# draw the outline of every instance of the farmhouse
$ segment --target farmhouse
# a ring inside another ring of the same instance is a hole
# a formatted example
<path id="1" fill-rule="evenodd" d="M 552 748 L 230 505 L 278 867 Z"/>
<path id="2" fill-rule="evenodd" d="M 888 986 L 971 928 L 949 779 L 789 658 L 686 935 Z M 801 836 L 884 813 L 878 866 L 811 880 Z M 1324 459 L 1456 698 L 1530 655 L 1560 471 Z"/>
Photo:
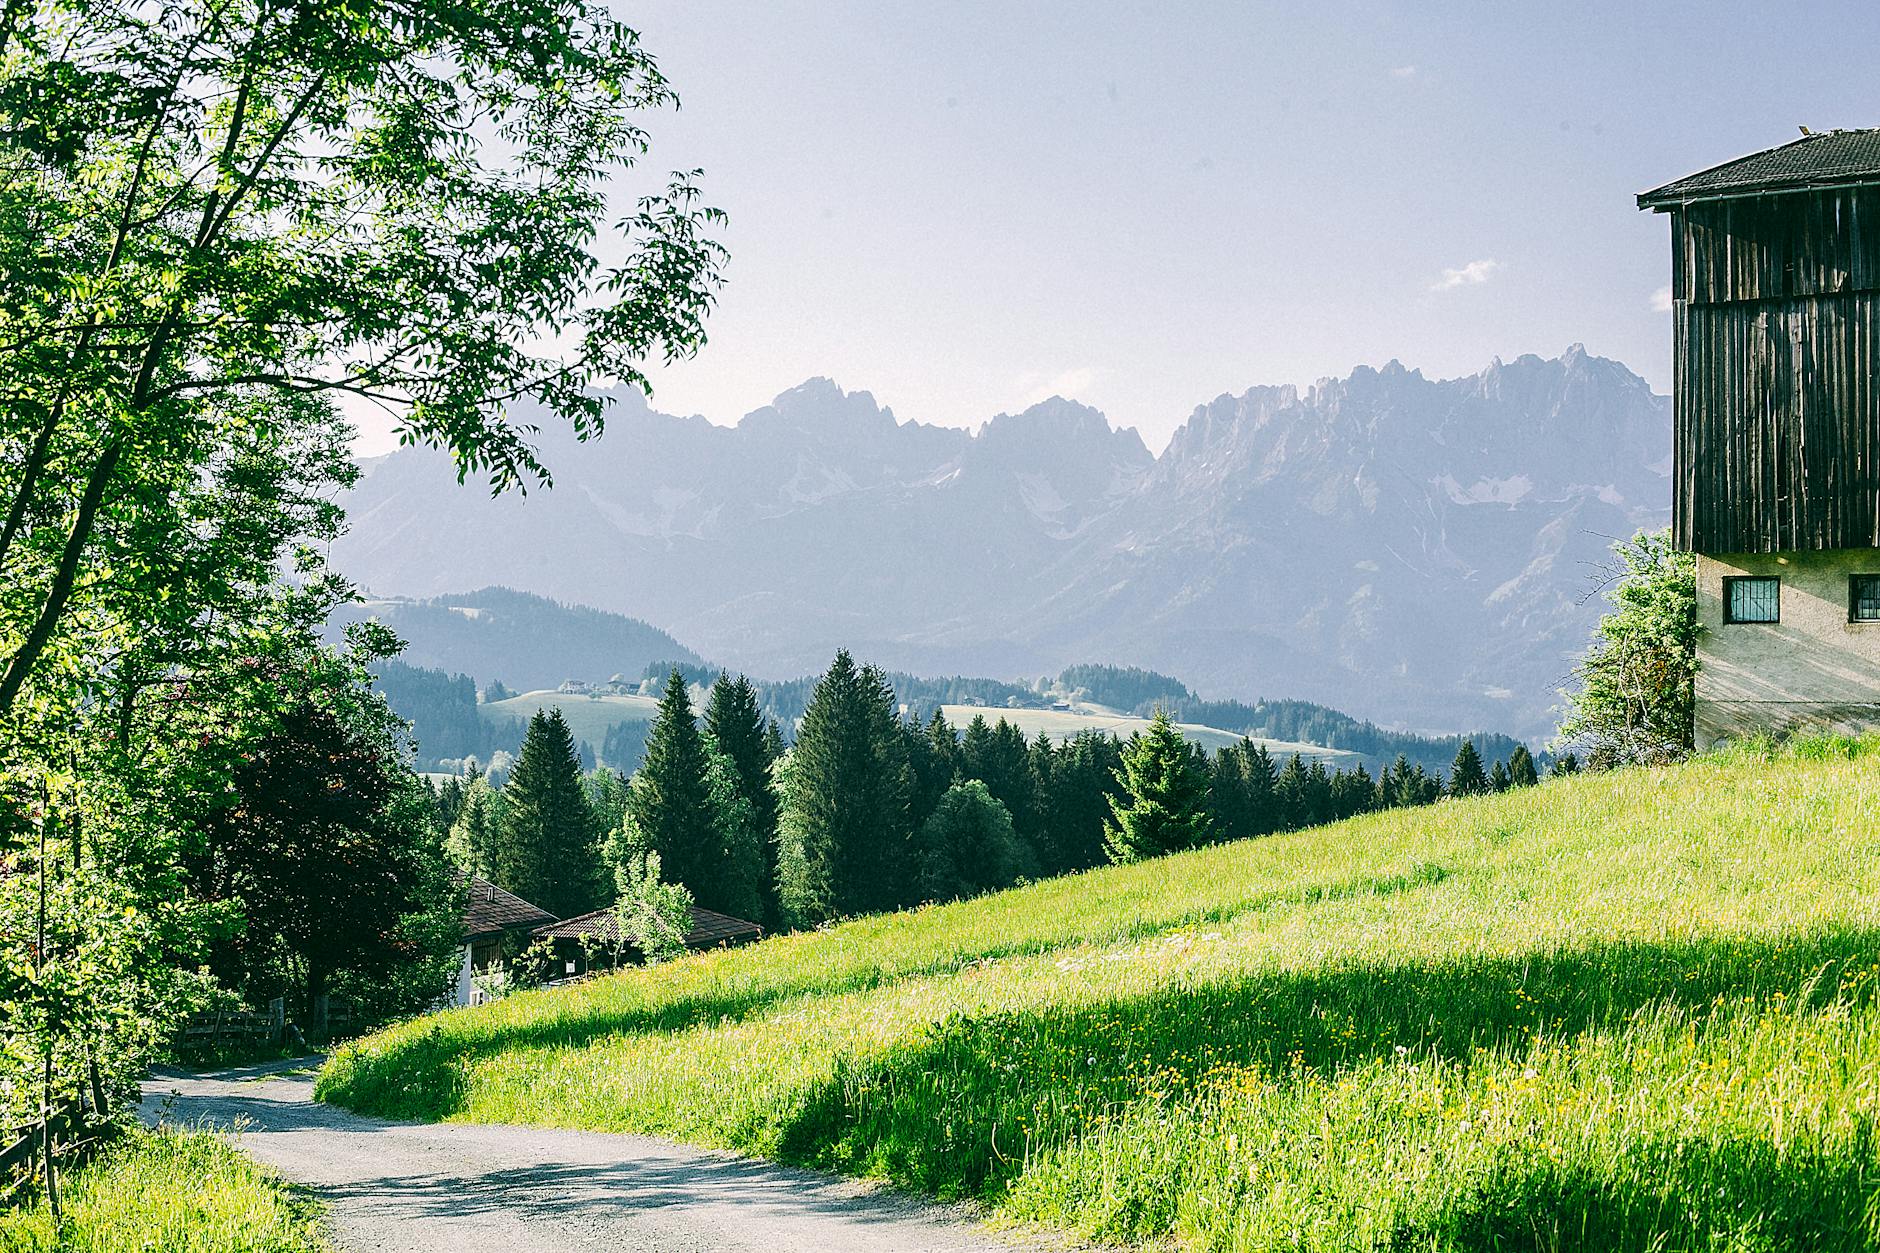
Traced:
<path id="1" fill-rule="evenodd" d="M 1880 727 L 1880 129 L 1817 133 L 1689 176 L 1638 196 L 1639 207 L 1671 215 L 1675 452 L 1673 534 L 1677 545 L 1696 554 L 1700 626 L 1696 735 L 1699 748 L 1746 734 L 1812 727 L 1852 732 Z"/>
<path id="2" fill-rule="evenodd" d="M 468 896 L 463 917 L 463 950 L 454 996 L 454 1004 L 469 1005 L 475 998 L 474 976 L 501 962 L 503 942 L 507 936 L 525 936 L 538 925 L 555 921 L 552 914 L 479 877 L 469 875 Z"/>
<path id="3" fill-rule="evenodd" d="M 622 936 L 614 910 L 602 909 L 564 920 L 547 922 L 534 928 L 532 938 L 552 941 L 562 975 L 571 976 L 587 973 L 591 969 L 607 969 L 620 962 L 637 963 L 642 959 L 634 936 Z M 689 951 L 742 945 L 762 938 L 763 930 L 758 924 L 692 905 L 691 925 L 682 942 Z"/>

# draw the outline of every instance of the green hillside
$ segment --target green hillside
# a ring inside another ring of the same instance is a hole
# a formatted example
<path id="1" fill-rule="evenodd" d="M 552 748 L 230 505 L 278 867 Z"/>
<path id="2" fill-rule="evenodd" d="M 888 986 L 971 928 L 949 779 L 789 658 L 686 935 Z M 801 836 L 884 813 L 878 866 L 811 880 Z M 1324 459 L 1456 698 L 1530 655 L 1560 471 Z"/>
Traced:
<path id="1" fill-rule="evenodd" d="M 1043 732 L 1057 742 L 1090 729 L 1125 739 L 1149 726 L 1151 719 L 1121 713 L 1112 709 L 1078 703 L 1068 710 L 1021 708 L 996 708 L 948 704 L 939 707 L 950 724 L 963 729 L 974 716 L 983 716 L 992 724 L 1005 719 L 1031 738 Z M 1255 742 L 1264 745 L 1279 762 L 1297 753 L 1307 760 L 1321 759 L 1328 768 L 1351 767 L 1361 760 L 1357 754 L 1307 743 L 1255 737 Z M 1196 723 L 1177 723 L 1184 738 L 1205 748 L 1210 753 L 1242 741 L 1242 734 Z"/>
<path id="2" fill-rule="evenodd" d="M 380 1115 L 549 1124 L 650 1132 L 981 1199 L 997 1214 L 1112 1240 L 1260 1250 L 1843 1250 L 1880 1248 L 1880 834 L 1880 746 L 1817 745 L 1775 756 L 1745 750 L 1674 768 L 1586 776 L 1064 878 L 968 902 L 881 917 L 407 1023 L 335 1055 L 319 1084 L 324 1098 Z"/>
<path id="3" fill-rule="evenodd" d="M 621 723 L 650 721 L 657 714 L 658 698 L 635 695 L 612 695 L 594 696 L 562 694 L 550 688 L 478 705 L 478 711 L 486 720 L 499 724 L 514 720 L 525 722 L 539 709 L 560 709 L 576 740 L 583 740 L 598 749 L 610 728 Z"/>

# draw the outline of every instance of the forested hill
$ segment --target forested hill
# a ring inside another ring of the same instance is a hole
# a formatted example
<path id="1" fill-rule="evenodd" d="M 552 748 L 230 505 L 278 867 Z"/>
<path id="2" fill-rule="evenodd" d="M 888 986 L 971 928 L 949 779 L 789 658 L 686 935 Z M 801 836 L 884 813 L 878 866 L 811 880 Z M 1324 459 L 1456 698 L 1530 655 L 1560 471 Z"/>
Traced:
<path id="1" fill-rule="evenodd" d="M 618 673 L 637 678 L 652 664 L 699 663 L 700 657 L 665 631 L 634 618 L 500 587 L 487 587 L 478 591 L 443 595 L 423 600 L 386 598 L 340 607 L 328 628 L 336 636 L 349 622 L 372 618 L 395 630 L 407 643 L 401 660 L 412 666 L 469 674 L 480 684 L 498 682 L 516 690 L 551 688 L 572 677 L 601 682 Z"/>
<path id="2" fill-rule="evenodd" d="M 970 676 L 928 677 L 895 672 L 885 674 L 905 717 L 923 723 L 943 706 L 983 708 L 983 718 L 995 725 L 1005 712 L 1075 707 L 1079 711 L 1109 710 L 1145 717 L 1166 708 L 1177 721 L 1264 740 L 1303 742 L 1353 753 L 1376 773 L 1401 756 L 1429 773 L 1447 773 L 1465 736 L 1430 736 L 1384 729 L 1321 705 L 1297 700 L 1246 701 L 1201 699 L 1178 679 L 1147 670 L 1087 664 L 1029 683 Z M 534 700 L 510 697 L 506 682 L 394 660 L 375 666 L 379 686 L 396 712 L 413 725 L 420 770 L 454 770 L 468 756 L 487 765 L 497 752 L 516 753 L 524 731 L 518 709 L 534 707 Z M 561 676 L 597 685 L 619 673 L 618 692 L 641 692 L 641 698 L 577 694 L 545 696 L 540 703 L 571 703 L 585 712 L 581 721 L 599 723 L 583 743 L 584 756 L 630 772 L 639 762 L 655 695 L 668 672 L 675 667 L 694 690 L 709 686 L 721 668 L 693 661 L 657 660 L 634 671 L 571 670 Z M 789 739 L 804 712 L 818 675 L 779 681 L 752 679 L 761 709 Z M 1487 761 L 1510 759 L 1518 740 L 1491 732 L 1468 735 Z M 557 687 L 560 681 L 534 685 L 529 691 Z"/>

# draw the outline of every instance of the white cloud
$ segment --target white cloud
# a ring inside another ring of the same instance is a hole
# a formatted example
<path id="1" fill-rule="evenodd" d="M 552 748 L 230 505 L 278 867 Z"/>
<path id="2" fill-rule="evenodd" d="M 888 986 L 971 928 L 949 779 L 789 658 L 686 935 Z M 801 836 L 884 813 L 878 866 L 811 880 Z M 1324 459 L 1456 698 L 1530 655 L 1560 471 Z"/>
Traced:
<path id="1" fill-rule="evenodd" d="M 1654 312 L 1665 313 L 1672 311 L 1673 305 L 1672 289 L 1668 284 L 1659 288 L 1652 293 L 1650 300 L 1651 307 Z"/>
<path id="2" fill-rule="evenodd" d="M 1018 381 L 1026 406 L 1034 405 L 1055 396 L 1084 401 L 1088 392 L 1096 383 L 1101 371 L 1092 367 L 1076 367 L 1048 376 L 1041 372 L 1027 372 Z"/>
<path id="3" fill-rule="evenodd" d="M 1392 77 L 1402 80 L 1414 79 L 1418 71 L 1416 65 L 1405 65 L 1392 68 L 1389 72 Z"/>
<path id="4" fill-rule="evenodd" d="M 1465 286 L 1484 284 L 1501 269 L 1501 262 L 1491 259 L 1473 260 L 1458 268 L 1446 268 L 1441 278 L 1431 286 L 1432 291 L 1445 291 Z"/>

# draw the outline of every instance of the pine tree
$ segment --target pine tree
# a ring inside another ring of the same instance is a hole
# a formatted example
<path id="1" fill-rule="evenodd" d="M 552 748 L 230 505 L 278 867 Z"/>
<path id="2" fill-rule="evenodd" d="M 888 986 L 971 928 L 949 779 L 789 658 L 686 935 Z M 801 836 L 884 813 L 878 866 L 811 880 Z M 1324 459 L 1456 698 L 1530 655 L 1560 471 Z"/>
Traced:
<path id="1" fill-rule="evenodd" d="M 1253 835 L 1251 810 L 1248 801 L 1245 765 L 1239 745 L 1227 745 L 1219 750 L 1210 763 L 1208 792 L 1210 812 L 1213 818 L 1216 837 L 1225 840 L 1236 840 Z"/>
<path id="2" fill-rule="evenodd" d="M 1458 750 L 1453 763 L 1449 783 L 1449 794 L 1456 796 L 1470 796 L 1485 793 L 1489 786 L 1481 758 L 1472 740 L 1465 739 Z"/>
<path id="3" fill-rule="evenodd" d="M 502 794 L 493 790 L 480 772 L 473 767 L 462 790 L 462 798 L 457 817 L 446 837 L 446 851 L 461 868 L 486 879 L 492 878 L 492 861 L 502 828 Z"/>
<path id="4" fill-rule="evenodd" d="M 1504 762 L 1498 759 L 1494 764 L 1489 776 L 1489 790 L 1496 793 L 1507 791 L 1511 785 L 1510 775 L 1507 767 Z"/>
<path id="5" fill-rule="evenodd" d="M 1116 778 L 1122 767 L 1120 744 L 1114 737 L 1095 731 L 1084 731 L 1066 741 L 1054 754 L 1045 803 L 1046 821 L 1053 833 L 1053 846 L 1057 859 L 1054 869 L 1059 872 L 1081 870 L 1107 862 L 1105 832 L 1113 799 L 1123 794 Z"/>
<path id="6" fill-rule="evenodd" d="M 1538 783 L 1538 774 L 1533 757 L 1526 746 L 1518 744 L 1511 753 L 1509 761 L 1509 772 L 1511 785 L 1515 787 L 1533 786 Z"/>
<path id="7" fill-rule="evenodd" d="M 1269 834 L 1281 829 L 1282 819 L 1277 791 L 1277 770 L 1270 753 L 1264 744 L 1255 743 L 1250 737 L 1244 737 L 1239 746 L 1244 775 L 1243 785 L 1248 813 L 1249 833 L 1253 835 Z"/>
<path id="8" fill-rule="evenodd" d="M 1185 740 L 1174 727 L 1165 710 L 1158 710 L 1148 729 L 1132 737 L 1123 751 L 1120 777 L 1125 795 L 1111 801 L 1112 818 L 1105 828 L 1106 848 L 1113 863 L 1132 862 L 1206 844 L 1212 837 L 1212 825 L 1207 809 L 1207 778 Z"/>
<path id="9" fill-rule="evenodd" d="M 491 879 L 499 885 L 559 917 L 569 917 L 594 909 L 602 897 L 593 818 L 587 800 L 573 738 L 559 710 L 538 710 L 529 722 L 520 755 L 504 786 L 503 820 L 490 860 Z"/>
<path id="10" fill-rule="evenodd" d="M 708 881 L 711 894 L 694 897 L 701 906 L 739 918 L 757 920 L 764 916 L 772 871 L 767 863 L 757 813 L 745 792 L 745 784 L 735 761 L 718 747 L 714 737 L 707 733 L 707 788 L 709 809 L 714 829 L 718 864 Z"/>
<path id="11" fill-rule="evenodd" d="M 784 771 L 779 848 L 779 896 L 785 919 L 795 926 L 837 916 L 890 909 L 906 902 L 911 892 L 909 802 L 912 785 L 891 690 L 880 672 L 872 667 L 858 669 L 845 649 L 814 688 Z"/>
<path id="12" fill-rule="evenodd" d="M 724 872 L 722 850 L 709 801 L 706 745 L 694 717 L 687 685 L 678 669 L 672 669 L 648 738 L 645 756 L 632 781 L 627 807 L 644 850 L 658 854 L 667 881 L 685 885 L 699 902 L 710 908 L 721 895 L 719 879 Z"/>
<path id="13" fill-rule="evenodd" d="M 1311 825 L 1312 802 L 1309 774 L 1300 755 L 1295 752 L 1276 778 L 1275 789 L 1282 830 L 1294 830 Z"/>
<path id="14" fill-rule="evenodd" d="M 773 741 L 774 725 L 764 717 L 754 687 L 743 674 L 734 679 L 721 674 L 711 689 L 705 712 L 706 729 L 735 768 L 738 790 L 750 807 L 753 830 L 763 864 L 758 914 L 746 915 L 772 929 L 782 923 L 776 893 L 777 871 L 777 835 L 780 803 L 773 780 L 773 768 L 782 748 Z"/>

